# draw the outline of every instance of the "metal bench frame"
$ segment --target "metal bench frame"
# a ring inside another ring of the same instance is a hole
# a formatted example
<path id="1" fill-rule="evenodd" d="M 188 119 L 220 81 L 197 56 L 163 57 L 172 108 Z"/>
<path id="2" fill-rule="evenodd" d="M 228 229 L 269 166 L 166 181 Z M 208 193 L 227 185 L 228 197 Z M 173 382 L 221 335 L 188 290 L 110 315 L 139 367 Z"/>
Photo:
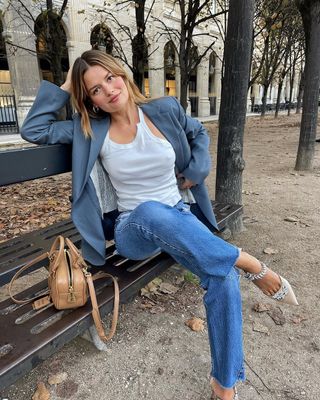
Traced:
<path id="1" fill-rule="evenodd" d="M 51 306 L 38 311 L 33 310 L 30 304 L 22 306 L 14 304 L 9 299 L 0 303 L 0 388 L 7 387 L 74 338 L 83 333 L 92 325 L 91 308 L 90 301 L 83 307 L 73 310 L 57 311 Z M 59 145 L 31 147 L 4 151 L 0 151 L 0 186 L 32 180 L 71 171 L 71 146 Z M 80 243 L 80 236 L 71 220 L 66 220 L 8 241 L 0 244 L 0 282 L 1 286 L 9 282 L 16 271 L 27 262 L 43 252 L 48 251 L 54 237 L 59 234 L 69 237 L 78 247 Z M 110 242 L 107 251 L 108 267 L 106 271 L 118 277 L 120 292 L 120 300 L 124 303 L 136 295 L 141 288 L 176 262 L 165 252 L 143 261 L 132 261 L 113 254 L 114 250 L 114 244 Z M 102 316 L 112 311 L 113 301 L 113 287 L 109 286 L 110 282 L 101 280 L 96 283 L 97 298 Z M 225 227 L 230 219 L 238 216 L 242 211 L 242 205 L 223 205 L 216 202 L 212 202 L 220 229 Z M 46 288 L 46 279 L 22 292 L 17 296 L 24 298 L 35 294 Z M 42 262 L 35 266 L 34 270 L 40 268 L 46 264 Z"/>

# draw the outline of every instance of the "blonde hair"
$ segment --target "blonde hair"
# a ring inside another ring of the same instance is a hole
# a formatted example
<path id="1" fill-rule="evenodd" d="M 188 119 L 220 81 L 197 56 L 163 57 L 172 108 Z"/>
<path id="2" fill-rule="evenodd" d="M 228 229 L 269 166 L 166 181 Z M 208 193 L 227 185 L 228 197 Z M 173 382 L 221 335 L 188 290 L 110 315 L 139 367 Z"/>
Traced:
<path id="1" fill-rule="evenodd" d="M 93 108 L 93 104 L 86 89 L 84 81 L 84 73 L 92 66 L 98 65 L 107 70 L 112 74 L 116 76 L 121 76 L 127 88 L 129 95 L 129 100 L 138 105 L 148 102 L 148 99 L 143 95 L 120 63 L 110 55 L 98 50 L 88 50 L 76 59 L 72 69 L 72 102 L 74 107 L 81 117 L 81 127 L 86 138 L 92 137 L 92 131 L 90 122 L 90 118 L 95 118 L 97 119 L 106 117 L 107 113 L 102 110 L 95 112 Z"/>

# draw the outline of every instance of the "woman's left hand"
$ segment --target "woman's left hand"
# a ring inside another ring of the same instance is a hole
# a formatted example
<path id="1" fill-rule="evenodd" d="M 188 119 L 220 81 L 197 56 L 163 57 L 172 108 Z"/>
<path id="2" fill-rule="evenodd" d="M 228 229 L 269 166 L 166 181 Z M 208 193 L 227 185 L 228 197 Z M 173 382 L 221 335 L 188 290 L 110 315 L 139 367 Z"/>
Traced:
<path id="1" fill-rule="evenodd" d="M 179 188 L 182 190 L 186 189 L 190 189 L 191 187 L 195 186 L 195 183 L 192 181 L 186 178 L 180 173 L 177 176 L 177 178 L 182 178 L 180 182 L 179 183 Z"/>

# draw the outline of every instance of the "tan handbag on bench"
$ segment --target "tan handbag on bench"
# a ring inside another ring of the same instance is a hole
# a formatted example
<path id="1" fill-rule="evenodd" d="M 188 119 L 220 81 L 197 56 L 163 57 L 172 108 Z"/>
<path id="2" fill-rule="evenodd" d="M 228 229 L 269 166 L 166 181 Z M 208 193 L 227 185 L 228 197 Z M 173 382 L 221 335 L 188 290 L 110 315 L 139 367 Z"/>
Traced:
<path id="1" fill-rule="evenodd" d="M 26 304 L 33 301 L 33 309 L 39 309 L 51 303 L 59 310 L 77 308 L 86 304 L 88 297 L 88 288 L 91 299 L 92 307 L 92 314 L 97 331 L 100 337 L 103 341 L 107 341 L 112 338 L 116 330 L 119 308 L 119 288 L 117 280 L 112 275 L 102 272 L 97 273 L 93 277 L 87 269 L 88 267 L 78 250 L 71 240 L 62 236 L 57 236 L 49 252 L 39 256 L 22 267 L 13 277 L 9 286 L 9 294 L 12 300 L 18 304 Z M 29 299 L 19 300 L 12 295 L 12 287 L 15 280 L 27 269 L 46 258 L 49 259 L 48 293 L 44 296 L 43 295 Z M 107 337 L 106 335 L 101 320 L 99 309 L 97 302 L 93 281 L 102 278 L 112 278 L 114 285 L 114 307 L 111 328 Z"/>

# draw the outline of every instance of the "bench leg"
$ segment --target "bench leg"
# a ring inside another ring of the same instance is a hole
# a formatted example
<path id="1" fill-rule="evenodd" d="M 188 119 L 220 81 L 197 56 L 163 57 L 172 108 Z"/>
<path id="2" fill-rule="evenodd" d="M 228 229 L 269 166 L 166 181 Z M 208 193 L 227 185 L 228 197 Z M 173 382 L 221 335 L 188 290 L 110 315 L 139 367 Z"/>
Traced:
<path id="1" fill-rule="evenodd" d="M 95 325 L 91 325 L 81 336 L 82 338 L 94 344 L 95 347 L 100 351 L 109 352 L 110 350 L 105 342 L 102 341 L 99 336 L 96 329 Z"/>

